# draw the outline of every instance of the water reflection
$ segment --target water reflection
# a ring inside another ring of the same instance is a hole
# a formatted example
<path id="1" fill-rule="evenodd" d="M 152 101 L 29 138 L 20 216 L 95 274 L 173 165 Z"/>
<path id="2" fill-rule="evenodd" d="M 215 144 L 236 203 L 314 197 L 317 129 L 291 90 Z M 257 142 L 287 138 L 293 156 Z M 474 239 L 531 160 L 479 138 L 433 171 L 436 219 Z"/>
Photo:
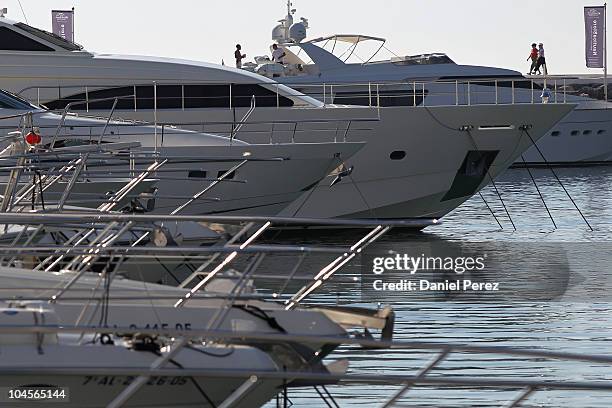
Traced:
<path id="1" fill-rule="evenodd" d="M 429 297 L 408 296 L 404 293 L 363 294 L 362 285 L 363 271 L 371 267 L 367 255 L 355 260 L 311 298 L 311 302 L 340 303 L 371 307 L 378 302 L 392 304 L 396 313 L 396 339 L 495 345 L 596 354 L 611 354 L 612 324 L 612 188 L 612 167 L 557 169 L 563 184 L 596 231 L 591 232 L 548 169 L 533 170 L 537 184 L 559 228 L 555 230 L 528 173 L 523 169 L 511 169 L 496 182 L 517 231 L 513 230 L 502 205 L 492 188 L 485 189 L 483 196 L 505 228 L 501 230 L 480 197 L 476 196 L 445 218 L 442 225 L 419 233 L 394 232 L 369 251 L 383 253 L 396 252 L 464 254 L 468 251 L 487 250 L 492 264 L 487 273 L 478 277 L 505 283 L 511 292 L 485 299 L 451 296 L 446 293 L 429 293 Z M 570 362 L 488 356 L 472 356 L 463 354 L 450 357 L 434 375 L 499 377 L 521 379 L 584 381 L 610 381 L 611 373 L 607 366 Z M 517 395 L 518 390 L 436 388 L 419 386 L 410 390 L 397 406 L 428 407 L 498 407 Z M 418 351 L 367 351 L 344 347 L 331 357 L 350 359 L 352 373 L 415 374 L 433 355 Z M 601 393 L 547 390 L 535 393 L 521 407 L 612 407 L 612 395 Z M 341 407 L 361 407 L 379 405 L 397 390 L 397 386 L 350 385 L 328 388 Z M 355 240 L 356 234 L 347 232 L 328 234 L 295 232 L 282 237 L 297 242 L 346 244 Z M 289 396 L 295 405 L 305 407 L 326 407 L 312 390 L 292 390 Z M 298 275 L 313 275 L 330 260 L 330 256 L 307 256 Z M 266 259 L 266 271 L 290 271 L 294 258 L 285 256 Z M 292 282 L 285 291 L 295 291 L 304 282 Z M 279 285 L 263 279 L 257 286 Z"/>

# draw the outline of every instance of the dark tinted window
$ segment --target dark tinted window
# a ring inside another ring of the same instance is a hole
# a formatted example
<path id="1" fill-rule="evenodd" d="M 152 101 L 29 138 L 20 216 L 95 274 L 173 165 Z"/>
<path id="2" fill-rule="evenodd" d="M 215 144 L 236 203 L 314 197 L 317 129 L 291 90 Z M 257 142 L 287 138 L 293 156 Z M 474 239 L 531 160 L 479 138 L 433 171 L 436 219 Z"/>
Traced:
<path id="1" fill-rule="evenodd" d="M 229 107 L 229 101 L 230 89 L 229 85 L 184 85 L 185 101 L 185 108 L 202 108 Z"/>
<path id="2" fill-rule="evenodd" d="M 54 51 L 53 49 L 47 46 L 27 37 L 16 32 L 7 27 L 0 27 L 0 47 L 2 50 L 15 51 Z"/>
<path id="3" fill-rule="evenodd" d="M 469 151 L 466 156 L 454 179 L 450 189 L 446 193 L 441 202 L 458 198 L 471 196 L 475 194 L 487 174 L 499 151 Z"/>
<path id="4" fill-rule="evenodd" d="M 455 62 L 444 54 L 424 54 L 422 55 L 418 55 L 401 57 L 401 59 L 393 60 L 392 63 L 396 65 L 422 65 L 445 64 L 450 64 Z"/>
<path id="5" fill-rule="evenodd" d="M 136 102 L 136 109 L 154 109 L 154 89 L 152 85 L 139 85 L 135 87 L 135 99 L 134 96 L 134 87 L 130 86 L 105 89 L 79 93 L 53 101 L 44 104 L 51 110 L 64 109 L 67 104 L 73 102 L 84 102 L 73 106 L 72 110 L 86 110 L 85 100 L 108 99 L 103 101 L 89 102 L 89 110 L 110 110 L 113 104 L 113 98 L 119 98 L 116 109 L 134 110 L 134 98 Z M 184 92 L 184 108 L 228 108 L 230 104 L 230 85 L 157 85 L 157 109 L 183 109 L 182 97 Z M 257 107 L 272 107 L 277 106 L 277 97 L 276 93 L 258 85 L 246 85 L 240 84 L 231 86 L 231 107 L 250 107 L 253 95 L 255 98 Z M 293 101 L 283 96 L 278 96 L 278 104 L 284 107 L 293 105 Z"/>
<path id="6" fill-rule="evenodd" d="M 417 91 L 416 96 L 412 90 L 381 90 L 371 94 L 366 90 L 359 92 L 335 92 L 332 103 L 338 104 L 353 105 L 367 106 L 371 105 L 375 106 L 379 104 L 383 107 L 396 106 L 416 106 L 422 105 L 423 100 L 422 91 Z M 310 95 L 319 99 L 323 99 L 323 95 L 316 95 L 312 94 Z M 425 89 L 425 95 L 428 95 L 429 91 Z"/>
<path id="7" fill-rule="evenodd" d="M 64 109 L 68 103 L 76 103 L 72 107 L 73 110 L 87 110 L 86 100 L 89 100 L 89 110 L 110 110 L 113 104 L 115 98 L 119 98 L 116 109 L 134 109 L 134 87 L 130 86 L 123 87 L 113 88 L 91 91 L 76 94 L 46 103 L 44 104 L 50 109 L 55 110 Z M 106 99 L 98 101 L 100 99 Z"/>
<path id="8" fill-rule="evenodd" d="M 157 105 L 158 109 L 182 109 L 182 85 L 162 85 L 157 87 Z M 141 107 L 139 103 L 138 105 L 139 109 Z"/>
<path id="9" fill-rule="evenodd" d="M 257 84 L 234 84 L 232 87 L 232 106 L 237 107 L 247 107 L 251 106 L 251 101 L 254 95 L 257 108 L 258 107 L 273 107 L 277 106 L 277 95 L 275 91 L 267 89 Z M 293 102 L 289 99 L 283 96 L 278 96 L 278 104 L 284 107 L 293 106 Z"/>

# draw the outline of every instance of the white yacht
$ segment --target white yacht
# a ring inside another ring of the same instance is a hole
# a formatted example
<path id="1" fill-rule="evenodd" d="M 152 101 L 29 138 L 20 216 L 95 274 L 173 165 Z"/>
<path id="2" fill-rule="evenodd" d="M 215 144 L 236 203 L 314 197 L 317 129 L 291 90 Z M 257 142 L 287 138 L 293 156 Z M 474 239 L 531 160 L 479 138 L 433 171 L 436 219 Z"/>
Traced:
<path id="1" fill-rule="evenodd" d="M 286 352 L 279 356 L 256 347 L 245 344 L 221 344 L 207 341 L 205 346 L 199 339 L 165 337 L 161 331 L 159 336 L 138 334 L 102 334 L 109 329 L 92 329 L 85 333 L 65 333 L 60 330 L 67 327 L 62 315 L 56 312 L 52 304 L 42 303 L 15 305 L 0 304 L 0 323 L 5 327 L 11 327 L 13 332 L 5 332 L 0 340 L 4 352 L 0 357 L 0 384 L 8 390 L 3 407 L 42 405 L 58 402 L 76 407 L 107 407 L 111 406 L 134 407 L 218 407 L 230 400 L 233 407 L 251 408 L 263 406 L 277 394 L 289 382 L 280 378 L 269 378 L 265 375 L 301 369 L 310 373 L 330 374 L 326 366 L 318 362 L 304 362 L 297 353 Z M 137 387 L 138 376 L 144 376 L 145 381 Z M 188 375 L 183 375 L 182 370 L 195 372 Z M 45 332 L 31 332 L 37 328 Z M 157 369 L 157 375 L 150 375 Z"/>
<path id="2" fill-rule="evenodd" d="M 52 109 L 64 109 L 68 104 L 81 115 L 107 115 L 117 97 L 115 114 L 120 117 L 165 125 L 172 124 L 216 133 L 225 132 L 232 138 L 254 143 L 303 142 L 313 143 L 334 140 L 364 141 L 368 143 L 344 166 L 338 161 L 338 170 L 311 189 L 307 190 L 281 214 L 305 217 L 428 218 L 441 217 L 464 202 L 512 164 L 528 147 L 551 129 L 557 122 L 575 107 L 571 104 L 513 104 L 458 106 L 437 106 L 425 109 L 401 106 L 378 108 L 325 104 L 263 76 L 243 70 L 199 62 L 153 57 L 95 54 L 46 32 L 19 22 L 0 18 L 0 87 Z"/>
<path id="3" fill-rule="evenodd" d="M 576 77 L 548 76 L 523 76 L 520 72 L 500 68 L 457 64 L 445 54 L 437 53 L 409 56 L 397 56 L 386 48 L 384 38 L 358 34 L 339 34 L 306 40 L 308 20 L 304 18 L 294 23 L 294 11 L 288 1 L 287 14 L 273 30 L 272 38 L 285 52 L 282 65 L 272 61 L 266 56 L 256 57 L 256 63 L 246 63 L 245 68 L 269 77 L 319 99 L 329 102 L 362 105 L 379 104 L 383 106 L 432 106 L 461 104 L 540 103 L 544 87 L 550 90 L 549 102 L 577 102 L 578 107 L 555 126 L 537 145 L 550 164 L 598 164 L 612 161 L 612 105 L 603 100 L 603 81 Z M 535 164 L 545 162 L 536 148 L 531 148 L 523 155 L 526 162 Z M 382 54 L 390 54 L 391 58 L 385 60 Z"/>
<path id="4" fill-rule="evenodd" d="M 229 142 L 226 137 L 186 130 L 157 128 L 129 123 L 71 116 L 63 117 L 37 107 L 0 89 L 0 132 L 5 135 L 24 123 L 24 118 L 29 118 L 30 126 L 40 135 L 40 145 L 46 149 L 40 152 L 48 162 L 52 161 L 50 146 L 57 155 L 56 162 L 60 163 L 72 147 L 99 142 L 107 146 L 118 145 L 117 153 L 137 155 L 131 168 L 127 158 L 114 160 L 99 158 L 86 166 L 97 168 L 98 173 L 86 174 L 79 177 L 89 182 L 78 183 L 76 194 L 71 194 L 71 201 L 79 199 L 78 194 L 89 200 L 75 205 L 93 205 L 108 198 L 108 194 L 126 183 L 123 179 L 143 172 L 156 161 L 161 165 L 147 174 L 147 178 L 156 178 L 157 197 L 155 211 L 165 213 L 172 211 L 198 195 L 181 213 L 186 214 L 224 214 L 275 215 L 338 166 L 338 161 L 348 159 L 363 147 L 363 143 L 307 143 L 251 144 L 241 141 Z M 63 192 L 54 188 L 45 192 L 47 205 L 59 199 Z M 120 148 L 130 142 L 141 145 L 135 152 Z M 2 152 L 4 164 L 8 166 L 6 152 Z M 55 187 L 66 186 L 68 177 Z M 108 174 L 99 174 L 101 167 Z M 110 180 L 109 176 L 115 176 L 118 180 Z M 93 183 L 96 174 L 100 177 Z M 0 146 L 8 144 L 6 139 Z M 199 194 L 210 187 L 205 194 Z M 20 133 L 26 134 L 27 128 Z"/>

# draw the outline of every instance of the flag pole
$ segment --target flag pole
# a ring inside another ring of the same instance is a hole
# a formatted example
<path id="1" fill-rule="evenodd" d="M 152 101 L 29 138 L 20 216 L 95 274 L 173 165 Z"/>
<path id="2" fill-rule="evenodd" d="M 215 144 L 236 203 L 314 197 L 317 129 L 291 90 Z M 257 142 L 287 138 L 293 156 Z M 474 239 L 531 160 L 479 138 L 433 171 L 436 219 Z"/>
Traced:
<path id="1" fill-rule="evenodd" d="M 608 91 L 607 68 L 607 3 L 604 3 L 604 42 L 603 46 L 604 56 L 604 91 L 605 101 L 608 102 Z M 607 102 L 606 107 L 607 109 Z"/>
<path id="2" fill-rule="evenodd" d="M 75 24 L 74 26 L 75 12 L 74 14 L 75 9 L 76 8 L 72 7 L 72 42 L 75 43 Z"/>

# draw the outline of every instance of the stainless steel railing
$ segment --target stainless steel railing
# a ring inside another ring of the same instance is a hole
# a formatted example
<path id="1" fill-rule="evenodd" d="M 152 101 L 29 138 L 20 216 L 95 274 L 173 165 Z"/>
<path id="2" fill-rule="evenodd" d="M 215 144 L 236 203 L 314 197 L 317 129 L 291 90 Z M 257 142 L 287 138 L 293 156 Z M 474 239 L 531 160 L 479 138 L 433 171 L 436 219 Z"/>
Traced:
<path id="1" fill-rule="evenodd" d="M 602 101 L 605 94 L 602 90 L 603 78 L 570 76 L 536 76 L 528 78 L 478 78 L 461 80 L 375 82 L 353 83 L 305 83 L 291 85 L 297 89 L 326 103 L 349 103 L 357 99 L 362 99 L 360 105 L 379 107 L 391 104 L 415 106 L 540 103 L 542 90 L 546 87 L 552 93 L 548 103 L 568 103 L 575 97 Z M 92 93 L 103 89 L 107 92 L 117 92 L 115 96 L 126 100 L 117 106 L 118 110 L 136 112 L 146 110 L 176 109 L 181 110 L 216 108 L 235 109 L 239 108 L 250 109 L 253 92 L 239 94 L 238 86 L 255 85 L 261 86 L 263 93 L 255 96 L 257 106 L 281 108 L 287 106 L 286 99 L 296 97 L 281 91 L 280 85 L 262 83 L 221 85 L 217 84 L 165 82 L 155 81 L 127 86 L 113 84 L 54 86 L 33 86 L 22 89 L 17 94 L 35 103 L 56 102 L 69 103 L 74 101 L 74 97 L 61 95 L 76 95 L 80 97 L 86 112 L 100 109 L 99 98 L 92 98 Z M 193 86 L 212 86 L 217 91 L 227 87 L 223 94 L 196 95 L 185 92 Z M 168 96 L 167 87 L 172 87 L 175 94 Z M 110 109 L 110 102 L 104 109 Z M 43 90 L 46 96 L 42 99 Z"/>
<path id="2" fill-rule="evenodd" d="M 553 93 L 549 103 L 568 103 L 568 97 L 587 97 L 598 100 L 603 99 L 605 93 L 599 92 L 604 78 L 594 77 L 560 76 L 535 76 L 528 78 L 479 78 L 427 81 L 417 80 L 411 81 L 338 83 L 294 84 L 295 88 L 326 103 L 341 103 L 345 100 L 361 98 L 363 103 L 358 104 L 373 107 L 385 106 L 384 100 L 402 99 L 402 105 L 421 106 L 448 105 L 499 104 L 541 103 L 541 92 L 545 87 Z M 241 94 L 237 90 L 239 86 L 260 86 L 263 93 L 255 95 L 257 107 L 274 107 L 278 109 L 287 106 L 286 99 L 296 97 L 281 91 L 280 85 L 274 86 L 264 83 L 220 84 L 191 82 L 181 83 L 177 81 L 156 81 L 125 86 L 109 84 L 56 86 L 29 86 L 16 93 L 34 103 L 71 103 L 75 97 L 84 104 L 84 111 L 99 110 L 99 98 L 92 98 L 92 93 L 102 90 L 106 93 L 115 91 L 117 97 L 128 100 L 118 106 L 118 110 L 129 111 L 176 109 L 183 111 L 191 109 L 219 108 L 232 109 L 240 108 L 249 109 L 254 95 L 251 91 Z M 199 95 L 186 93 L 186 89 L 198 86 L 215 87 L 215 92 L 227 88 L 222 94 Z M 173 95 L 168 96 L 168 87 L 172 88 Z M 46 96 L 41 100 L 41 91 L 45 91 Z M 111 109 L 109 104 L 103 108 Z M 61 95 L 77 95 L 65 97 Z"/>

